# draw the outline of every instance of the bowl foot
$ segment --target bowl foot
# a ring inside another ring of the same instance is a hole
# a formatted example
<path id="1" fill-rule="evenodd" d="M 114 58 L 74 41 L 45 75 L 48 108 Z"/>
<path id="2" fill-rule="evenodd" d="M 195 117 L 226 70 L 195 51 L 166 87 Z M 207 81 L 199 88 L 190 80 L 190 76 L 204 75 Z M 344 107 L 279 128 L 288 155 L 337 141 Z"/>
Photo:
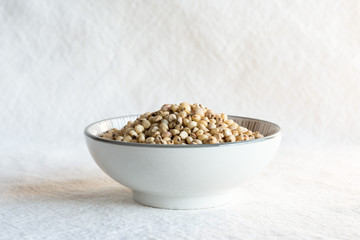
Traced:
<path id="1" fill-rule="evenodd" d="M 230 202 L 233 195 L 233 191 L 223 193 L 214 195 L 194 196 L 177 196 L 159 195 L 155 194 L 136 191 L 133 191 L 133 197 L 134 201 L 147 206 L 159 208 L 170 209 L 195 209 L 210 208 L 220 206 Z"/>

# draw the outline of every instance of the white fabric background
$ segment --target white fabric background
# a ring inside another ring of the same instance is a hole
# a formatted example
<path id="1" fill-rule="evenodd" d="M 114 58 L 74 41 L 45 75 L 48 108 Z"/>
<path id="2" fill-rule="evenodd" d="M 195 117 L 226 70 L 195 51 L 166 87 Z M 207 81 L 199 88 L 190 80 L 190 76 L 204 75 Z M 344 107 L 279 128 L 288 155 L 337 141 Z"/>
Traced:
<path id="1" fill-rule="evenodd" d="M 99 1 L 42 1 L 0 0 L 0 142 L 0 239 L 293 239 L 360 239 L 360 233 L 360 134 L 359 114 L 360 104 L 360 2 L 355 0 L 339 1 L 130 1 L 103 0 Z M 238 195 L 231 204 L 220 208 L 194 211 L 176 211 L 147 208 L 132 202 L 129 190 L 109 179 L 93 162 L 85 146 L 82 131 L 87 124 L 104 118 L 156 110 L 164 103 L 178 103 L 184 101 L 199 102 L 219 112 L 265 119 L 278 123 L 283 129 L 283 143 L 271 166 L 257 179 L 240 187 Z"/>

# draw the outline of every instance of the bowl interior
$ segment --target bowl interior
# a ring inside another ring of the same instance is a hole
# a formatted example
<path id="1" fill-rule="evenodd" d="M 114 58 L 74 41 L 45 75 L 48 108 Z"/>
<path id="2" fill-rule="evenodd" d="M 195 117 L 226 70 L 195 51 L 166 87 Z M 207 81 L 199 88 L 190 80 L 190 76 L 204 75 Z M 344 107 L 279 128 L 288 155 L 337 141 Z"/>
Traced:
<path id="1" fill-rule="evenodd" d="M 274 135 L 280 132 L 280 127 L 273 123 L 266 121 L 257 119 L 235 116 L 231 116 L 227 116 L 236 122 L 241 126 L 245 127 L 253 131 L 258 131 L 266 137 Z M 141 115 L 131 115 L 129 116 L 117 117 L 96 122 L 88 126 L 84 131 L 89 134 L 94 136 L 98 136 L 104 132 L 110 129 L 115 128 L 120 129 L 127 124 L 128 121 L 133 121 Z"/>

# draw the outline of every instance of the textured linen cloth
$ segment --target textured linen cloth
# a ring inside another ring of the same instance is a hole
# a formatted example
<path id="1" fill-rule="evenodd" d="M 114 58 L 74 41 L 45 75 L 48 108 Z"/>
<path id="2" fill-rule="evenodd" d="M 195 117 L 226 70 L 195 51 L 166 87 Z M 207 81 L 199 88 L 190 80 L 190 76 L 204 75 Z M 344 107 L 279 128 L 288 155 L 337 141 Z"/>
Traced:
<path id="1" fill-rule="evenodd" d="M 360 112 L 360 24 L 360 2 L 355 0 L 339 1 L 187 1 L 109 1 L 42 1 L 0 0 L 0 239 L 360 239 Z M 85 126 L 97 120 L 118 116 L 156 110 L 164 103 L 179 103 L 183 101 L 201 103 L 215 111 L 273 121 L 282 127 L 283 141 L 278 154 L 261 176 L 241 186 L 236 196 L 230 204 L 217 208 L 201 210 L 165 210 L 146 207 L 133 202 L 130 191 L 105 175 L 96 165 L 87 151 L 83 136 Z"/>
<path id="2" fill-rule="evenodd" d="M 56 149 L 52 149 L 45 153 L 41 150 L 28 150 L 1 156 L 1 169 L 5 169 L 0 177 L 0 227 L 0 239 L 360 239 L 360 213 L 360 162 L 357 156 L 360 152 L 347 149 L 322 151 L 281 150 L 267 170 L 256 179 L 241 186 L 232 202 L 222 207 L 199 210 L 165 210 L 142 206 L 132 200 L 130 190 L 111 180 L 96 166 L 84 146 L 72 151 Z"/>

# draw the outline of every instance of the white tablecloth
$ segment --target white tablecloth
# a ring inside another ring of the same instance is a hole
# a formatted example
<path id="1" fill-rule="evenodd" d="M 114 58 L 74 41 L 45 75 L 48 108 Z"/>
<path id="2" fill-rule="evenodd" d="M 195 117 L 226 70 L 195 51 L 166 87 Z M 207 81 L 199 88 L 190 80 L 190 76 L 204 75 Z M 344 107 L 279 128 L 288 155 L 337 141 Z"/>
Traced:
<path id="1" fill-rule="evenodd" d="M 50 149 L 46 153 L 41 149 L 1 153 L 0 169 L 7 169 L 0 175 L 0 227 L 0 239 L 157 239 L 312 239 L 360 239 L 360 162 L 358 157 L 360 150 L 342 149 L 313 150 L 307 149 L 281 149 L 276 158 L 265 172 L 255 180 L 241 186 L 236 196 L 230 204 L 218 208 L 199 210 L 165 210 L 142 206 L 133 201 L 129 190 L 110 179 L 95 165 L 85 147 L 71 150 L 61 149 Z"/>

